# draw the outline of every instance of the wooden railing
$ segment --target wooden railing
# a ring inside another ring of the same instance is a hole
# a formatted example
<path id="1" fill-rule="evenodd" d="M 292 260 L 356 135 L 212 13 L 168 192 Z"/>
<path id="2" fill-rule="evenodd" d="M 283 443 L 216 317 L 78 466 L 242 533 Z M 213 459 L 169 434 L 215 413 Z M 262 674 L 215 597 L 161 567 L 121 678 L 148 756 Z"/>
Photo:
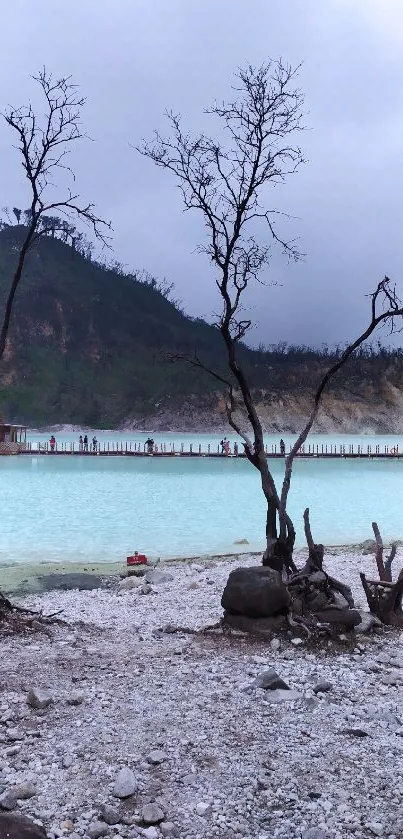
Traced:
<path id="1" fill-rule="evenodd" d="M 97 442 L 95 448 L 91 442 L 87 448 L 76 442 L 56 442 L 53 449 L 49 442 L 41 443 L 29 442 L 18 444 L 2 444 L 16 446 L 15 450 L 27 454 L 45 454 L 94 456 L 99 455 L 163 456 L 206 457 L 245 457 L 243 447 L 238 444 L 238 448 L 231 447 L 228 453 L 223 452 L 220 444 L 202 443 L 157 443 L 149 447 L 144 442 L 111 442 L 107 441 Z M 297 457 L 302 458 L 369 458 L 386 457 L 403 458 L 403 449 L 399 451 L 399 445 L 373 444 L 364 445 L 358 444 L 322 443 L 318 444 L 312 443 L 302 447 Z M 267 444 L 265 448 L 267 457 L 284 458 L 284 454 L 277 444 Z M 287 444 L 286 455 L 290 448 Z"/>

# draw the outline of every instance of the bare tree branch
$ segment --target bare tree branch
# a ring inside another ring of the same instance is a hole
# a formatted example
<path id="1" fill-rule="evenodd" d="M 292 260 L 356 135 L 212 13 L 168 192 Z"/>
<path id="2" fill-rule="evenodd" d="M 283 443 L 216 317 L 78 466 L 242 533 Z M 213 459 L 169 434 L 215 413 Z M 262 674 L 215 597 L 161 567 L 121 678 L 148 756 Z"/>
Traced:
<path id="1" fill-rule="evenodd" d="M 279 513 L 280 519 L 280 530 L 286 530 L 285 518 L 286 506 L 290 487 L 293 464 L 296 455 L 305 441 L 318 414 L 323 394 L 332 379 L 354 353 L 372 334 L 379 325 L 392 320 L 403 315 L 403 309 L 397 297 L 395 287 L 391 285 L 390 279 L 385 276 L 383 280 L 379 282 L 374 292 L 370 295 L 371 301 L 371 319 L 366 329 L 352 343 L 348 345 L 335 364 L 330 367 L 321 380 L 314 396 L 313 407 L 308 420 L 291 449 L 285 461 L 285 473 L 282 487 Z"/>
<path id="2" fill-rule="evenodd" d="M 96 215 L 93 203 L 81 204 L 78 195 L 67 186 L 63 195 L 55 199 L 51 194 L 54 187 L 53 178 L 62 172 L 74 181 L 74 173 L 66 160 L 75 142 L 84 138 L 81 121 L 82 109 L 85 101 L 79 94 L 70 77 L 55 78 L 44 68 L 34 77 L 45 100 L 45 114 L 41 118 L 31 104 L 15 108 L 11 106 L 1 114 L 7 124 L 13 131 L 17 141 L 16 149 L 20 152 L 22 168 L 29 183 L 30 197 L 29 219 L 19 253 L 18 261 L 7 299 L 0 334 L 0 361 L 4 354 L 10 323 L 15 295 L 22 276 L 26 255 L 40 236 L 48 234 L 49 228 L 45 218 L 50 211 L 57 211 L 67 219 L 74 218 L 86 225 L 102 246 L 109 246 L 109 234 L 112 225 Z"/>

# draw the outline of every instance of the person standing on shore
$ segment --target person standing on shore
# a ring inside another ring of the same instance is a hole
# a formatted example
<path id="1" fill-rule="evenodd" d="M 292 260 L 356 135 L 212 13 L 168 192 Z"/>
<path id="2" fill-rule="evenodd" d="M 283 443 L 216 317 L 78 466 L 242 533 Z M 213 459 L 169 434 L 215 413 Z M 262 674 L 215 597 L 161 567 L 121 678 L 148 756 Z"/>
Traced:
<path id="1" fill-rule="evenodd" d="M 52 435 L 49 442 L 50 442 L 50 448 L 51 452 L 55 452 L 56 440 L 53 434 Z"/>
<path id="2" fill-rule="evenodd" d="M 280 452 L 281 456 L 285 456 L 286 450 L 285 442 L 282 438 L 280 441 Z"/>
<path id="3" fill-rule="evenodd" d="M 83 448 L 84 452 L 88 452 L 88 437 L 86 433 L 83 439 Z"/>
<path id="4" fill-rule="evenodd" d="M 94 453 L 98 452 L 97 451 L 98 446 L 98 442 L 96 436 L 94 436 L 92 440 L 92 448 Z"/>
<path id="5" fill-rule="evenodd" d="M 79 440 L 79 451 L 82 452 L 83 450 L 83 439 L 82 435 L 80 435 Z"/>

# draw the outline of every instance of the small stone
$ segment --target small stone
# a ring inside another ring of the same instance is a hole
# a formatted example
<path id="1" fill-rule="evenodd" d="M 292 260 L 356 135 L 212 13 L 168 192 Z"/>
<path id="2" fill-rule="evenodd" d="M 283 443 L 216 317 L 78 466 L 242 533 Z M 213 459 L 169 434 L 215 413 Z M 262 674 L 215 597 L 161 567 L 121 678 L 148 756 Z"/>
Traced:
<path id="1" fill-rule="evenodd" d="M 147 828 L 142 830 L 142 834 L 145 838 L 146 839 L 159 839 L 159 832 L 155 827 L 151 826 Z"/>
<path id="2" fill-rule="evenodd" d="M 12 790 L 7 790 L 0 795 L 0 809 L 7 810 L 11 810 L 15 809 L 17 803 L 17 799 Z"/>
<path id="3" fill-rule="evenodd" d="M 119 772 L 116 779 L 113 791 L 113 793 L 116 797 L 124 799 L 134 794 L 137 790 L 138 786 L 136 778 L 132 770 L 127 767 L 123 767 Z"/>
<path id="4" fill-rule="evenodd" d="M 167 757 L 166 753 L 161 750 L 152 750 L 147 757 L 147 761 L 151 764 L 156 765 L 160 764 L 165 761 Z"/>
<path id="5" fill-rule="evenodd" d="M 145 576 L 146 582 L 154 585 L 158 585 L 167 583 L 173 581 L 174 579 L 173 575 L 163 571 L 157 570 L 153 570 L 151 571 L 147 571 Z"/>
<path id="6" fill-rule="evenodd" d="M 270 642 L 270 646 L 273 651 L 277 651 L 280 649 L 281 645 L 281 643 L 279 639 L 277 638 L 273 638 Z"/>
<path id="7" fill-rule="evenodd" d="M 27 800 L 31 798 L 37 794 L 37 790 L 34 784 L 26 783 L 21 783 L 11 788 L 10 790 L 17 800 Z"/>
<path id="8" fill-rule="evenodd" d="M 12 757 L 17 755 L 21 750 L 21 746 L 15 746 L 7 748 L 5 752 L 6 756 Z"/>
<path id="9" fill-rule="evenodd" d="M 65 768 L 70 768 L 73 763 L 73 758 L 72 756 L 67 754 L 68 755 L 64 755 L 62 759 L 62 767 Z"/>
<path id="10" fill-rule="evenodd" d="M 176 829 L 175 825 L 171 822 L 162 822 L 160 825 L 160 829 L 163 836 L 170 837 L 174 837 L 176 833 Z"/>
<path id="11" fill-rule="evenodd" d="M 99 821 L 95 821 L 90 824 L 87 830 L 88 835 L 89 839 L 99 839 L 104 836 L 108 833 L 108 826 L 105 822 Z"/>
<path id="12" fill-rule="evenodd" d="M 285 690 L 289 690 L 289 686 L 281 679 L 273 668 L 270 668 L 263 671 L 258 675 L 254 681 L 254 685 L 261 688 L 265 690 L 274 690 L 278 689 Z"/>
<path id="13" fill-rule="evenodd" d="M 327 832 L 320 828 L 316 827 L 312 827 L 305 831 L 302 836 L 302 839 L 328 839 L 329 835 Z"/>
<path id="14" fill-rule="evenodd" d="M 295 646 L 300 646 L 300 645 L 304 644 L 304 640 L 302 638 L 296 637 L 291 639 L 291 643 Z"/>
<path id="15" fill-rule="evenodd" d="M 73 691 L 67 698 L 67 702 L 68 704 L 73 706 L 77 706 L 83 703 L 84 699 L 84 694 L 78 691 Z"/>
<path id="16" fill-rule="evenodd" d="M 383 825 L 381 823 L 377 822 L 368 822 L 366 825 L 372 833 L 374 835 L 378 837 L 384 837 L 385 835 L 385 829 Z"/>
<path id="17" fill-rule="evenodd" d="M 74 824 L 72 820 L 68 819 L 64 820 L 60 823 L 60 829 L 63 830 L 72 831 Z"/>
<path id="18" fill-rule="evenodd" d="M 23 739 L 24 735 L 19 729 L 15 728 L 11 729 L 12 728 L 8 728 L 6 733 L 7 739 L 12 742 L 15 742 Z"/>
<path id="19" fill-rule="evenodd" d="M 333 686 L 331 682 L 326 680 L 321 680 L 323 681 L 319 681 L 313 688 L 313 692 L 316 694 L 319 693 L 323 693 L 331 691 L 333 688 Z"/>
<path id="20" fill-rule="evenodd" d="M 148 595 L 152 593 L 152 586 L 147 584 L 144 584 L 139 590 L 141 595 Z"/>
<path id="21" fill-rule="evenodd" d="M 196 590 L 200 588 L 200 584 L 196 581 L 192 581 L 187 587 L 189 591 Z"/>
<path id="22" fill-rule="evenodd" d="M 33 688 L 28 691 L 27 698 L 27 704 L 31 707 L 35 709 L 43 709 L 49 706 L 53 701 L 53 697 L 50 691 L 44 689 L 38 688 Z"/>
<path id="23" fill-rule="evenodd" d="M 148 825 L 152 825 L 157 824 L 163 820 L 165 815 L 163 811 L 159 805 L 153 802 L 148 804 L 144 805 L 141 812 L 141 816 L 144 823 Z"/>
<path id="24" fill-rule="evenodd" d="M 201 802 L 196 805 L 196 812 L 199 816 L 203 817 L 208 814 L 211 810 L 211 806 L 209 803 Z"/>
<path id="25" fill-rule="evenodd" d="M 287 701 L 294 701 L 302 698 L 302 694 L 294 690 L 287 689 L 289 690 L 275 689 L 277 690 L 268 691 L 267 696 L 267 703 L 275 703 Z"/>
<path id="26" fill-rule="evenodd" d="M 339 733 L 346 734 L 360 738 L 368 737 L 369 736 L 368 732 L 364 731 L 363 729 L 357 728 L 349 728 L 345 729 L 342 729 Z"/>
<path id="27" fill-rule="evenodd" d="M 111 826 L 115 825 L 121 822 L 120 812 L 114 807 L 107 804 L 101 805 L 100 812 L 101 816 L 104 822 Z"/>

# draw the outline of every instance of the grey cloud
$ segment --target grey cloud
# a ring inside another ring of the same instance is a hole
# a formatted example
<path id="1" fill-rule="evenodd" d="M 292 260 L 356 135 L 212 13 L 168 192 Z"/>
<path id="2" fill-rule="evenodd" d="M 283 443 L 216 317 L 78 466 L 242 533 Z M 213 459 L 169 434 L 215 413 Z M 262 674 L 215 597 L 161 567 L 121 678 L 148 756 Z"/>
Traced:
<path id="1" fill-rule="evenodd" d="M 257 323 L 251 339 L 271 343 L 280 340 L 313 343 L 344 341 L 365 321 L 365 295 L 385 272 L 399 280 L 402 273 L 402 245 L 403 61 L 401 50 L 402 13 L 398 3 L 303 0 L 250 0 L 206 0 L 201 5 L 183 0 L 102 0 L 72 0 L 66 5 L 36 0 L 34 15 L 25 0 L 17 0 L 2 9 L 2 40 L 0 86 L 0 103 L 27 101 L 31 88 L 28 76 L 44 63 L 57 74 L 71 73 L 88 98 L 84 121 L 93 140 L 75 152 L 74 163 L 81 192 L 95 201 L 101 213 L 113 221 L 115 257 L 130 268 L 141 267 L 175 282 L 177 293 L 189 313 L 209 317 L 219 307 L 209 265 L 194 251 L 204 235 L 201 220 L 181 212 L 180 197 L 173 182 L 130 148 L 157 127 L 163 130 L 165 106 L 178 110 L 191 129 L 208 128 L 202 108 L 215 98 L 227 96 L 233 71 L 247 62 L 257 63 L 281 55 L 293 63 L 303 62 L 299 79 L 306 96 L 307 130 L 302 140 L 309 163 L 275 195 L 276 205 L 299 218 L 289 224 L 290 235 L 298 234 L 306 259 L 297 265 L 288 265 L 276 250 L 265 281 L 278 283 L 273 288 L 257 286 L 249 293 L 248 304 Z M 6 126 L 0 126 L 1 204 L 24 204 L 25 194 L 18 158 L 11 148 Z"/>

